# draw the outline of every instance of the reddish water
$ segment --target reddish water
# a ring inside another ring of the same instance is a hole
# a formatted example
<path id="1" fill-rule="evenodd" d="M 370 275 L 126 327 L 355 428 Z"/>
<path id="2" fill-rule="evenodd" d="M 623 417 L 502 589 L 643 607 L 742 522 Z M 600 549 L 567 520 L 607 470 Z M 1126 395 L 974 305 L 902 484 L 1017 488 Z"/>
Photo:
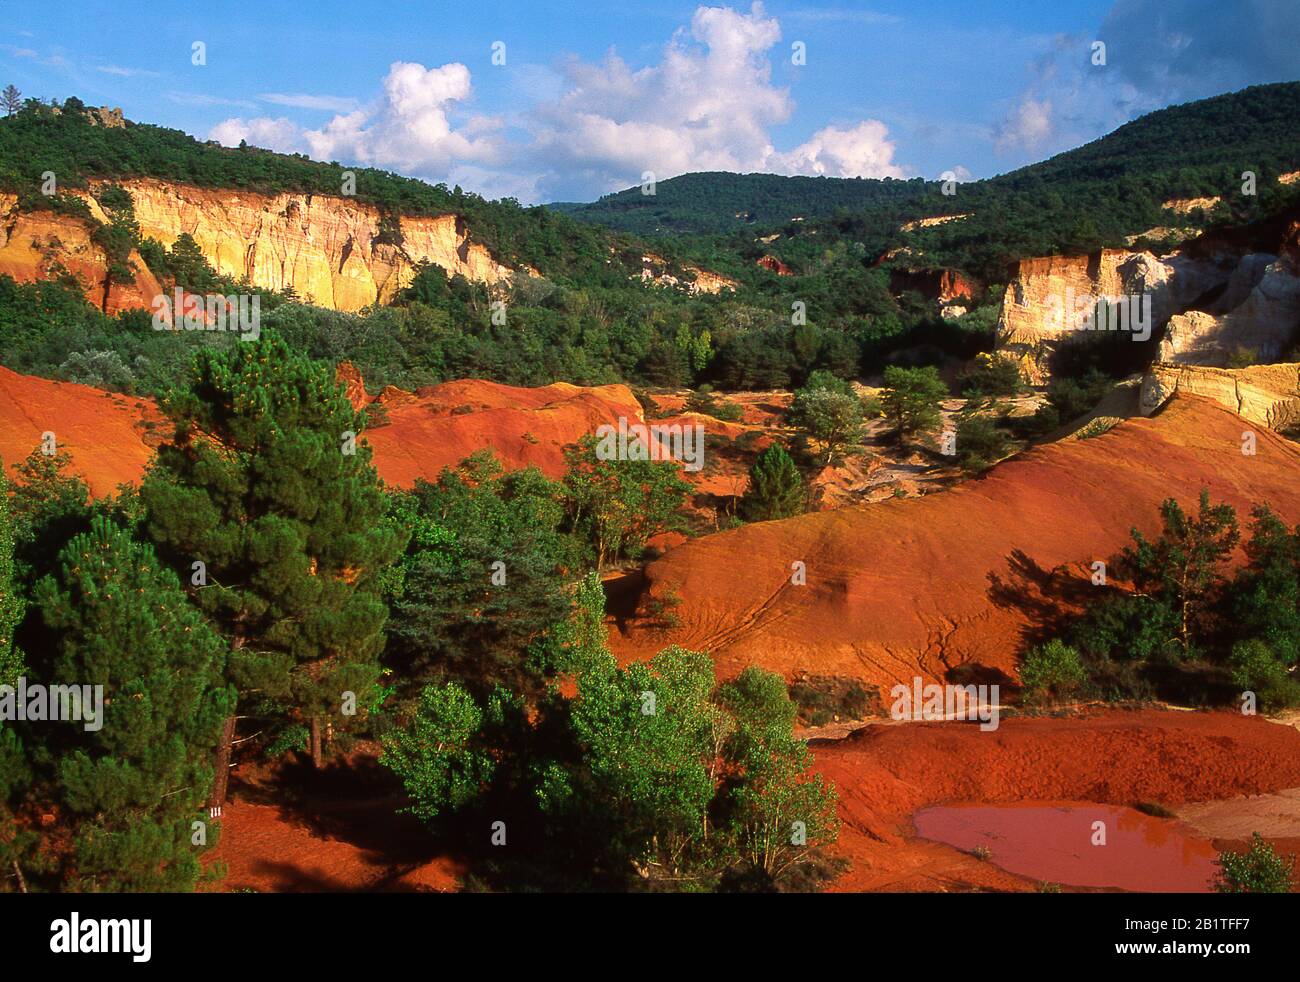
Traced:
<path id="1" fill-rule="evenodd" d="M 1205 892 L 1218 869 L 1214 862 L 1218 854 L 1209 842 L 1194 837 L 1186 827 L 1168 819 L 1155 818 L 1126 807 L 1088 804 L 1040 802 L 1000 805 L 965 805 L 925 809 L 913 817 L 918 836 L 970 851 L 981 845 L 990 851 L 990 861 L 1009 872 L 1052 883 L 1151 892 Z M 1094 845 L 1093 822 L 1105 822 L 1105 845 Z"/>

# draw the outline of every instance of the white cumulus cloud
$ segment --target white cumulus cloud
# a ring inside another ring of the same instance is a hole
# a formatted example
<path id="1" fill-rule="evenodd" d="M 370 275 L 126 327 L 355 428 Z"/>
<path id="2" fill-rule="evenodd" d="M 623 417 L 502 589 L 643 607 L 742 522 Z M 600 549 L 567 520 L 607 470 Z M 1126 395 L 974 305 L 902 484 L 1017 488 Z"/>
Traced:
<path id="1" fill-rule="evenodd" d="M 473 190 L 514 194 L 529 201 L 590 196 L 638 184 L 649 171 L 658 181 L 692 171 L 718 170 L 846 177 L 908 177 L 908 169 L 895 162 L 895 146 L 884 123 L 872 118 L 825 126 L 788 150 L 774 146 L 773 129 L 790 120 L 796 107 L 789 89 L 773 82 L 772 54 L 782 37 L 779 22 L 757 2 L 746 12 L 726 7 L 698 7 L 689 24 L 672 34 L 658 60 L 636 69 L 613 51 L 597 63 L 572 57 L 545 71 L 530 65 L 529 77 L 549 79 L 532 93 L 536 101 L 506 118 L 467 112 L 473 92 L 470 69 L 457 62 L 430 68 L 413 62 L 394 62 L 382 82 L 382 96 L 359 108 L 329 97 L 273 93 L 260 96 L 263 101 L 298 108 L 340 110 L 319 128 L 304 128 L 283 117 L 232 117 L 214 127 L 208 136 L 230 146 L 242 140 L 273 149 L 305 151 L 317 159 L 383 167 L 437 181 L 462 181 Z"/>
<path id="2" fill-rule="evenodd" d="M 840 176 L 902 176 L 905 170 L 893 162 L 894 146 L 883 123 L 870 119 L 846 128 L 827 127 L 785 153 L 774 148 L 771 129 L 791 118 L 795 104 L 788 89 L 773 84 L 769 52 L 781 39 L 780 24 L 756 2 L 747 14 L 725 7 L 698 7 L 688 29 L 679 30 L 665 47 L 661 61 L 635 71 L 613 52 L 597 65 L 572 60 L 563 66 L 565 86 L 562 97 L 533 111 L 534 157 L 551 173 L 543 177 L 542 185 L 570 193 L 601 192 L 637 184 L 647 170 L 660 180 L 691 171 L 718 170 Z"/>
<path id="3" fill-rule="evenodd" d="M 503 147 L 495 134 L 500 122 L 488 117 L 473 116 L 460 126 L 454 124 L 451 115 L 457 104 L 471 97 L 470 71 L 457 62 L 430 69 L 417 63 L 394 62 L 383 82 L 384 96 L 374 106 L 337 114 L 318 129 L 303 129 L 283 118 L 227 119 L 213 128 L 208 137 L 232 146 L 241 139 L 274 149 L 308 150 L 313 157 L 324 160 L 338 159 L 365 165 L 389 167 L 441 180 L 455 165 L 471 162 L 492 163 L 500 159 Z M 305 106 L 305 97 L 262 97 L 268 101 Z M 307 108 L 326 105 L 323 98 Z"/>
<path id="4" fill-rule="evenodd" d="M 218 124 L 209 132 L 208 138 L 217 141 L 226 146 L 238 146 L 242 140 L 251 145 L 286 153 L 298 151 L 301 145 L 299 129 L 296 124 L 284 117 L 277 118 L 259 117 L 246 120 L 241 117 L 232 117 Z"/>
<path id="5" fill-rule="evenodd" d="M 843 177 L 905 177 L 905 169 L 893 163 L 895 147 L 888 137 L 888 128 L 878 120 L 866 120 L 847 130 L 830 126 L 818 131 L 806 142 L 786 153 L 776 153 L 770 159 L 771 168 L 776 172 L 792 175 Z"/>

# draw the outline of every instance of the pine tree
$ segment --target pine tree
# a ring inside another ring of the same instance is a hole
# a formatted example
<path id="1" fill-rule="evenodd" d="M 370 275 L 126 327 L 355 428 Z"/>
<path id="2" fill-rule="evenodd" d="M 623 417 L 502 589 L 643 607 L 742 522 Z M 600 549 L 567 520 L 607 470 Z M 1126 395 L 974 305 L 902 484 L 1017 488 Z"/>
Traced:
<path id="1" fill-rule="evenodd" d="M 0 685 L 15 683 L 22 670 L 23 656 L 15 645 L 13 634 L 23 616 L 24 604 L 18 596 L 14 572 L 14 529 L 10 514 L 8 485 L 3 473 L 3 462 L 0 460 Z"/>
<path id="2" fill-rule="evenodd" d="M 376 680 L 387 610 L 379 595 L 376 571 L 394 560 L 405 543 L 385 518 L 385 504 L 367 446 L 357 440 L 364 418 L 351 407 L 329 366 L 295 355 L 282 340 L 267 335 L 220 352 L 203 351 L 196 357 L 187 385 L 167 396 L 164 405 L 176 428 L 174 438 L 162 446 L 141 490 L 148 533 L 191 578 L 194 598 L 232 644 L 229 678 L 258 712 L 268 716 L 288 716 L 310 725 L 312 762 L 321 766 L 324 729 L 343 720 L 351 694 L 361 708 Z M 222 805 L 235 721 L 232 716 L 225 724 L 211 804 Z"/>
<path id="3" fill-rule="evenodd" d="M 28 885 L 22 871 L 21 861 L 30 836 L 15 820 L 14 806 L 20 791 L 25 791 L 31 779 L 23 747 L 13 729 L 0 719 L 0 861 L 6 876 L 11 869 L 16 888 L 25 893 Z M 8 487 L 0 460 L 0 685 L 14 685 L 22 673 L 23 657 L 14 642 L 13 633 L 22 617 L 24 606 L 17 594 L 17 586 L 14 575 L 14 532 L 9 510 Z"/>
<path id="4" fill-rule="evenodd" d="M 160 568 L 152 547 L 137 542 L 103 515 L 94 517 L 90 531 L 77 536 L 60 553 L 59 572 L 38 582 L 33 594 L 49 634 L 44 663 L 33 668 L 43 683 L 103 687 L 98 726 L 85 722 L 46 722 L 45 750 L 53 756 L 52 778 L 61 812 L 74 818 L 72 848 L 62 870 L 63 888 L 116 891 L 168 891 L 192 889 L 200 871 L 193 826 L 211 781 L 211 755 L 235 696 L 220 680 L 227 647 L 186 597 L 175 574 Z"/>
<path id="5" fill-rule="evenodd" d="M 748 521 L 762 521 L 785 518 L 802 513 L 806 507 L 807 493 L 801 476 L 789 454 L 779 444 L 773 443 L 759 455 L 750 471 L 748 488 L 740 504 L 741 515 Z"/>

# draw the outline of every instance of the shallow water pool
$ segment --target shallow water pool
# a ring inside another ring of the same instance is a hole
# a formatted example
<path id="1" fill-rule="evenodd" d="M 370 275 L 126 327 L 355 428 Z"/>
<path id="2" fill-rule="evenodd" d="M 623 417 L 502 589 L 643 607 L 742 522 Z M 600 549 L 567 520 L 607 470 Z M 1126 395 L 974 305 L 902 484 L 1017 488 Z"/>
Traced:
<path id="1" fill-rule="evenodd" d="M 1068 885 L 1150 892 L 1207 892 L 1218 869 L 1215 863 L 1218 853 L 1212 845 L 1175 820 L 1152 817 L 1129 807 L 1071 802 L 1032 802 L 997 805 L 961 805 L 927 808 L 913 816 L 918 836 L 945 843 L 967 852 L 983 847 L 989 851 L 989 861 L 1008 871 L 1037 880 Z M 1097 844 L 1096 822 L 1103 823 L 1105 844 Z"/>

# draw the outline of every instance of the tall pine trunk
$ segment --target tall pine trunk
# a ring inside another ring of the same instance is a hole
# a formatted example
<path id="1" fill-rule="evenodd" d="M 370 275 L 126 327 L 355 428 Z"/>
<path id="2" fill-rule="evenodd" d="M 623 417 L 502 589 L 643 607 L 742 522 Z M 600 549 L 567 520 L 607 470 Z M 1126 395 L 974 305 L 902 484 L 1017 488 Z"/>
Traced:
<path id="1" fill-rule="evenodd" d="M 321 725 L 320 716 L 312 716 L 311 721 L 311 757 L 314 768 L 318 770 L 322 767 L 322 746 Z"/>
<path id="2" fill-rule="evenodd" d="M 237 717 L 232 714 L 226 718 L 223 724 L 221 736 L 216 752 L 213 785 L 209 800 L 209 815 L 214 818 L 224 806 L 227 792 L 228 780 Z"/>

